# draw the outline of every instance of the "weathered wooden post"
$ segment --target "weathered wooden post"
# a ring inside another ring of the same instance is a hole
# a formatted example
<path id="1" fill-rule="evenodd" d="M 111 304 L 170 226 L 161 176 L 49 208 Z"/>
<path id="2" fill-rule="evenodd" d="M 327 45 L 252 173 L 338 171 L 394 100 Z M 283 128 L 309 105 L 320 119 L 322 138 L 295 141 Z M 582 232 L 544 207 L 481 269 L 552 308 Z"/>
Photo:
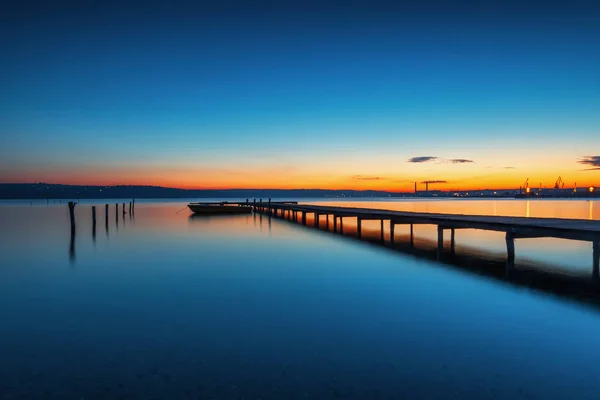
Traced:
<path id="1" fill-rule="evenodd" d="M 362 223 L 362 219 L 359 217 L 357 217 L 357 238 L 361 238 Z"/>
<path id="2" fill-rule="evenodd" d="M 383 218 L 380 222 L 380 239 L 381 243 L 384 243 L 384 222 Z"/>
<path id="3" fill-rule="evenodd" d="M 271 207 L 271 198 L 269 198 L 268 201 L 268 211 L 269 215 L 272 215 L 273 211 Z"/>
<path id="4" fill-rule="evenodd" d="M 134 214 L 135 210 L 135 199 L 132 199 L 132 211 Z"/>
<path id="5" fill-rule="evenodd" d="M 337 217 L 334 213 L 333 215 L 333 232 L 336 233 L 337 233 Z"/>
<path id="6" fill-rule="evenodd" d="M 390 243 L 393 247 L 395 239 L 395 234 L 394 229 L 395 231 L 395 224 L 393 220 L 390 220 Z"/>
<path id="7" fill-rule="evenodd" d="M 118 203 L 116 203 L 115 206 L 116 207 L 115 210 L 115 220 L 117 226 L 118 224 L 118 220 L 119 214 L 118 207 Z"/>
<path id="8" fill-rule="evenodd" d="M 413 224 L 410 224 L 410 246 L 413 247 L 414 247 L 414 239 Z"/>
<path id="9" fill-rule="evenodd" d="M 326 214 L 326 229 L 329 230 L 329 214 Z"/>
<path id="10" fill-rule="evenodd" d="M 96 235 L 96 207 L 94 206 L 92 206 L 92 220 L 93 224 L 92 229 L 93 238 L 95 241 Z"/>
<path id="11" fill-rule="evenodd" d="M 314 213 L 314 227 L 317 228 L 319 227 L 319 215 L 318 213 Z"/>
<path id="12" fill-rule="evenodd" d="M 455 254 L 455 229 L 453 228 L 451 228 L 451 242 L 450 244 L 451 254 Z"/>
<path id="13" fill-rule="evenodd" d="M 129 214 L 132 214 L 132 202 L 129 202 Z"/>
<path id="14" fill-rule="evenodd" d="M 256 206 L 256 199 L 253 199 L 253 212 L 256 212 L 257 211 Z"/>
<path id="15" fill-rule="evenodd" d="M 343 234 L 343 217 L 341 216 L 339 217 L 340 223 L 340 234 Z"/>
<path id="16" fill-rule="evenodd" d="M 74 235 L 75 233 L 76 225 L 75 221 L 74 210 L 76 203 L 72 201 L 69 201 L 68 204 L 70 219 L 71 234 Z"/>
<path id="17" fill-rule="evenodd" d="M 306 211 L 302 211 L 302 225 L 306 225 Z"/>
<path id="18" fill-rule="evenodd" d="M 593 244 L 593 274 L 594 278 L 600 278 L 600 241 L 594 241 Z"/>
<path id="19" fill-rule="evenodd" d="M 126 213 L 125 203 L 123 201 L 122 214 L 125 215 Z"/>

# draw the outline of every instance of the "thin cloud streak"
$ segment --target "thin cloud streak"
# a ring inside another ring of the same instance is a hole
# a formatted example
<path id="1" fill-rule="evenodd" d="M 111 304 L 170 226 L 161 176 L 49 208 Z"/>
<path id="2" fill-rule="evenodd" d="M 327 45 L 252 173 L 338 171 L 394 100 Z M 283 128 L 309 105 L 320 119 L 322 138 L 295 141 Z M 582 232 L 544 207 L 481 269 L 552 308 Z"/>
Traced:
<path id="1" fill-rule="evenodd" d="M 583 165 L 592 166 L 593 168 L 584 169 L 584 171 L 587 171 L 600 170 L 600 156 L 585 156 L 578 161 L 578 163 Z"/>
<path id="2" fill-rule="evenodd" d="M 381 180 L 385 178 L 383 178 L 376 176 L 367 176 L 355 175 L 351 177 L 351 180 L 356 180 L 373 181 Z"/>
<path id="3" fill-rule="evenodd" d="M 472 160 L 460 158 L 450 159 L 445 159 L 435 156 L 420 156 L 416 157 L 413 157 L 407 160 L 407 162 L 412 163 L 424 163 L 428 162 L 437 161 L 437 163 L 442 163 L 463 164 L 474 163 L 474 161 Z"/>
<path id="4" fill-rule="evenodd" d="M 421 156 L 417 157 L 413 157 L 411 158 L 406 162 L 413 163 L 423 163 L 437 160 L 438 158 L 439 157 L 431 156 Z"/>

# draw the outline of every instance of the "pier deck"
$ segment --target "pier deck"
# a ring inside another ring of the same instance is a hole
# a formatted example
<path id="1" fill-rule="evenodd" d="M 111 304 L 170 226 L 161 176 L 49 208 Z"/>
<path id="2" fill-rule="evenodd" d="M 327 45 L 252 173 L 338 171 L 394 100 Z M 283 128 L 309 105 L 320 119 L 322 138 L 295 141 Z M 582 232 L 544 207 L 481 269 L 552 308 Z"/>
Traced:
<path id="1" fill-rule="evenodd" d="M 514 243 L 515 239 L 548 237 L 592 242 L 592 254 L 593 274 L 594 278 L 600 278 L 600 221 L 572 219 L 516 217 L 480 215 L 468 215 L 410 212 L 367 208 L 339 207 L 304 204 L 299 204 L 292 202 L 253 202 L 254 211 L 297 221 L 300 213 L 302 225 L 306 225 L 306 214 L 313 214 L 316 227 L 320 216 L 333 216 L 333 230 L 337 233 L 339 220 L 339 231 L 343 231 L 342 218 L 357 218 L 357 236 L 361 238 L 361 220 L 381 220 L 381 240 L 383 241 L 384 221 L 389 221 L 391 245 L 394 240 L 394 226 L 401 224 L 411 225 L 411 244 L 413 240 L 413 232 L 412 225 L 422 224 L 437 225 L 438 229 L 438 255 L 443 250 L 444 242 L 444 230 L 451 230 L 451 236 L 450 250 L 454 253 L 454 230 L 459 229 L 474 229 L 503 232 L 506 234 L 507 255 L 507 269 L 514 267 L 515 251 Z"/>

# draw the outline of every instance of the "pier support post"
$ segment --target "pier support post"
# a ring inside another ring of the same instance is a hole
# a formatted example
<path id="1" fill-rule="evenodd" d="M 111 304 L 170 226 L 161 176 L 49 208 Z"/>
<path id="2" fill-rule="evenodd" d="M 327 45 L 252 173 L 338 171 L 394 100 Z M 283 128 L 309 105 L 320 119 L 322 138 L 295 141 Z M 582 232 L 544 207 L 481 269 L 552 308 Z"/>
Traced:
<path id="1" fill-rule="evenodd" d="M 329 214 L 326 214 L 326 229 L 329 230 Z"/>
<path id="2" fill-rule="evenodd" d="M 594 241 L 593 244 L 593 274 L 594 278 L 600 278 L 600 241 Z"/>
<path id="3" fill-rule="evenodd" d="M 362 219 L 359 217 L 357 217 L 357 238 L 361 238 L 362 223 Z"/>
<path id="4" fill-rule="evenodd" d="M 438 233 L 438 237 L 437 254 L 437 258 L 439 259 L 441 258 L 441 254 L 443 250 L 444 242 L 443 227 L 442 227 L 438 225 L 437 229 Z"/>
<path id="5" fill-rule="evenodd" d="M 341 216 L 339 217 L 340 221 L 340 234 L 344 235 L 343 234 L 343 217 Z"/>
<path id="6" fill-rule="evenodd" d="M 124 215 L 126 214 L 125 203 L 123 203 L 122 212 L 123 216 Z"/>
<path id="7" fill-rule="evenodd" d="M 515 251 L 514 236 L 512 232 L 507 232 L 506 235 L 507 254 L 507 258 L 506 269 L 507 273 L 514 268 L 515 256 Z"/>
<path id="8" fill-rule="evenodd" d="M 116 207 L 115 210 L 115 219 L 117 225 L 118 223 L 118 218 L 119 214 L 118 207 L 118 203 L 116 203 L 115 206 Z"/>
<path id="9" fill-rule="evenodd" d="M 333 215 L 333 232 L 336 233 L 337 233 L 337 217 L 334 213 Z"/>
<path id="10" fill-rule="evenodd" d="M 410 224 L 410 246 L 411 248 L 414 247 L 414 237 L 413 224 Z"/>
<path id="11" fill-rule="evenodd" d="M 319 228 L 319 215 L 318 213 L 314 213 L 314 226 L 315 228 Z"/>
<path id="12" fill-rule="evenodd" d="M 132 214 L 132 202 L 129 202 L 129 214 Z"/>
<path id="13" fill-rule="evenodd" d="M 106 230 L 108 231 L 109 213 L 109 205 L 107 204 L 105 204 L 105 222 Z"/>
<path id="14" fill-rule="evenodd" d="M 71 235 L 74 236 L 75 234 L 76 225 L 75 221 L 74 210 L 76 203 L 72 201 L 71 201 L 69 202 L 68 203 L 69 213 L 70 217 L 70 221 Z"/>
<path id="15" fill-rule="evenodd" d="M 383 218 L 380 222 L 380 239 L 381 243 L 384 243 L 384 222 Z"/>
<path id="16" fill-rule="evenodd" d="M 451 230 L 451 242 L 450 244 L 451 254 L 455 255 L 455 230 L 453 227 Z"/>
<path id="17" fill-rule="evenodd" d="M 390 243 L 393 247 L 394 244 L 395 234 L 395 224 L 393 220 L 390 220 Z"/>
<path id="18" fill-rule="evenodd" d="M 132 199 L 132 213 L 135 213 L 135 199 Z"/>
<path id="19" fill-rule="evenodd" d="M 302 211 L 302 225 L 306 225 L 306 211 Z"/>

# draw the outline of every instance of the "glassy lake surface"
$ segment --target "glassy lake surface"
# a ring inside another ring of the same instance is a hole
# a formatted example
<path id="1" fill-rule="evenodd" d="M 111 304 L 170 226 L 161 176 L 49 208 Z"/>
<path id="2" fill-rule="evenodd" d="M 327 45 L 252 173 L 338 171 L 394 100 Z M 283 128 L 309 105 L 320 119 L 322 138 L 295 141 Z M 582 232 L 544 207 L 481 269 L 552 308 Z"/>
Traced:
<path id="1" fill-rule="evenodd" d="M 430 261 L 261 215 L 190 218 L 183 201 L 137 201 L 135 216 L 116 214 L 111 200 L 108 229 L 105 225 L 103 201 L 83 201 L 76 206 L 77 233 L 71 246 L 67 205 L 42 202 L 0 202 L 0 399 L 26 398 L 87 399 L 93 398 L 234 399 L 356 398 L 373 399 L 507 399 L 597 399 L 600 392 L 600 313 L 598 308 L 478 275 Z M 577 201 L 456 200 L 414 201 L 371 201 L 340 204 L 415 211 L 600 219 L 599 202 Z M 589 243 L 549 239 L 517 240 L 517 257 L 576 274 L 591 275 L 592 249 Z M 503 234 L 464 230 L 456 231 L 457 253 L 483 252 L 505 255 Z M 424 249 L 435 236 L 435 227 L 419 226 L 414 231 Z M 92 235 L 91 204 L 99 205 L 95 239 Z M 362 228 L 378 235 L 379 222 L 364 223 Z M 396 228 L 399 239 L 408 233 Z"/>

